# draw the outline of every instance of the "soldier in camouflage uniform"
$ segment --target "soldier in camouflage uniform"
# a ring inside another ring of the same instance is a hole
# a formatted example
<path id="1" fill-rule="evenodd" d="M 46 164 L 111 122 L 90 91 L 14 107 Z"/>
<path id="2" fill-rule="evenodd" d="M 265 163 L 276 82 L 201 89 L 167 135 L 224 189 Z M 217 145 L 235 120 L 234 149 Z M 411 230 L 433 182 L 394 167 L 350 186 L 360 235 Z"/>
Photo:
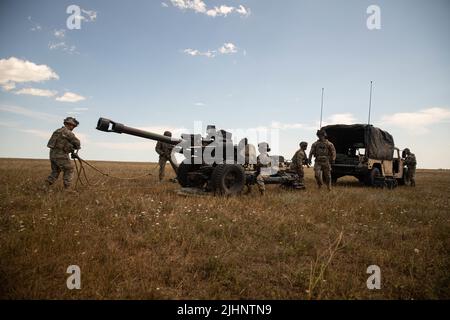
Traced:
<path id="1" fill-rule="evenodd" d="M 300 148 L 300 149 L 296 151 L 296 152 L 292 158 L 292 163 L 291 161 L 290 169 L 295 171 L 297 173 L 298 177 L 298 186 L 303 188 L 305 187 L 304 182 L 304 172 L 303 165 L 308 165 L 308 159 L 305 151 L 306 151 L 308 144 L 307 142 L 303 141 L 299 144 Z"/>
<path id="2" fill-rule="evenodd" d="M 158 141 L 156 145 L 155 150 L 158 154 L 159 156 L 159 179 L 160 183 L 164 178 L 165 174 L 165 167 L 168 160 L 176 174 L 177 172 L 177 167 L 173 161 L 171 155 L 174 146 L 170 144 Z M 170 137 L 173 135 L 170 131 L 166 131 L 165 130 L 164 135 Z"/>
<path id="3" fill-rule="evenodd" d="M 407 173 L 406 180 L 407 184 L 409 182 L 411 186 L 415 187 L 415 179 L 416 167 L 417 163 L 415 155 L 411 153 L 409 148 L 405 148 L 403 152 L 405 158 L 404 163 L 407 167 L 408 168 Z"/>
<path id="4" fill-rule="evenodd" d="M 336 151 L 334 146 L 331 142 L 326 139 L 326 132 L 323 130 L 318 130 L 317 135 L 319 139 L 313 143 L 310 150 L 308 162 L 310 165 L 313 154 L 315 158 L 314 170 L 315 174 L 315 178 L 320 189 L 322 185 L 324 180 L 327 185 L 328 190 L 331 190 L 331 163 L 334 163 L 336 156 Z"/>
<path id="5" fill-rule="evenodd" d="M 74 168 L 69 156 L 70 153 L 72 153 L 81 148 L 80 141 L 72 131 L 80 124 L 74 117 L 67 117 L 64 121 L 64 126 L 61 128 L 54 131 L 47 145 L 50 150 L 51 173 L 48 177 L 46 183 L 47 183 L 46 187 L 52 185 L 58 178 L 61 171 L 63 171 L 63 180 L 65 189 L 70 189 Z"/>
<path id="6" fill-rule="evenodd" d="M 271 169 L 272 164 L 272 160 L 268 153 L 271 150 L 267 142 L 262 142 L 258 144 L 258 150 L 260 153 L 257 158 L 257 163 L 256 165 L 258 174 L 256 178 L 256 182 L 261 195 L 265 195 L 265 187 L 264 178 L 272 174 Z"/>

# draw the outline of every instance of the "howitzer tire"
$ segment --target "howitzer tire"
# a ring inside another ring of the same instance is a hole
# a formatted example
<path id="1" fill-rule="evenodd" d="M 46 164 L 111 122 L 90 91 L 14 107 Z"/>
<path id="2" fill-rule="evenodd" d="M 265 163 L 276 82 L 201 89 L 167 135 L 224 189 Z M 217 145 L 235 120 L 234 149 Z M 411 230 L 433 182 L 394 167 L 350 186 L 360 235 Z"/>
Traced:
<path id="1" fill-rule="evenodd" d="M 231 164 L 222 164 L 216 166 L 212 174 L 211 180 L 214 191 L 216 194 L 225 196 L 232 195 L 236 195 L 241 193 L 243 189 L 246 180 L 244 170 L 241 165 Z"/>
<path id="2" fill-rule="evenodd" d="M 196 170 L 198 165 L 193 164 L 189 164 L 182 162 L 179 166 L 177 170 L 177 179 L 179 183 L 182 187 L 195 187 L 192 182 L 189 178 L 188 174 Z"/>

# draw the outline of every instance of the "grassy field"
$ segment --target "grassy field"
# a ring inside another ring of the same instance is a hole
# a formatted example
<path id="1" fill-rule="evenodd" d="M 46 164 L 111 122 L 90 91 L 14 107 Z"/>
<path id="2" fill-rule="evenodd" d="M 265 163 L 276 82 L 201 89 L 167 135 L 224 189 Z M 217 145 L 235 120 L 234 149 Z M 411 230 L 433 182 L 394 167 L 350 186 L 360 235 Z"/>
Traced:
<path id="1" fill-rule="evenodd" d="M 78 194 L 62 193 L 62 181 L 48 193 L 39 189 L 49 172 L 49 161 L 40 160 L 0 159 L 0 298 L 63 299 L 185 299 L 450 299 L 450 170 L 417 170 L 417 188 L 402 187 L 392 190 L 362 187 L 351 178 L 344 179 L 330 192 L 316 189 L 311 169 L 307 169 L 307 191 L 283 191 L 276 186 L 269 186 L 266 197 L 261 197 L 255 187 L 251 195 L 229 198 L 218 198 L 210 196 L 182 196 L 177 194 L 178 185 L 170 182 L 157 184 L 156 164 L 95 162 L 98 167 L 117 176 L 128 177 L 152 172 L 152 176 L 137 180 L 118 180 L 101 176 L 89 169 L 87 173 L 93 186 L 78 186 Z M 367 267 L 374 264 L 381 268 L 381 290 L 370 290 L 366 288 Z M 66 285 L 68 265 L 78 265 L 81 269 L 81 290 L 68 290 Z"/>

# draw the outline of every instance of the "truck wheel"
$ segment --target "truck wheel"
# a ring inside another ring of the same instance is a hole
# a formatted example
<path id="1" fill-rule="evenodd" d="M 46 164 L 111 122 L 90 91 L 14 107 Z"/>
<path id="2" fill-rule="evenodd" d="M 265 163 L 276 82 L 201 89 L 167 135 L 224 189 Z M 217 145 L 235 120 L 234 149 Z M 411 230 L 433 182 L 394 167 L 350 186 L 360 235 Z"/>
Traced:
<path id="1" fill-rule="evenodd" d="M 194 186 L 192 180 L 191 182 L 188 175 L 191 171 L 192 172 L 196 171 L 198 165 L 192 164 L 188 164 L 183 161 L 179 166 L 177 170 L 177 179 L 179 183 L 182 187 L 196 187 Z"/>
<path id="2" fill-rule="evenodd" d="M 368 176 L 367 183 L 370 186 L 376 186 L 377 184 L 377 178 L 381 177 L 381 175 L 380 170 L 376 167 L 374 167 L 370 172 Z"/>
<path id="3" fill-rule="evenodd" d="M 211 180 L 213 188 L 216 194 L 225 196 L 232 195 L 236 195 L 241 193 L 243 189 L 245 182 L 245 175 L 243 167 L 241 165 L 231 164 L 222 164 L 216 166 L 212 174 Z"/>

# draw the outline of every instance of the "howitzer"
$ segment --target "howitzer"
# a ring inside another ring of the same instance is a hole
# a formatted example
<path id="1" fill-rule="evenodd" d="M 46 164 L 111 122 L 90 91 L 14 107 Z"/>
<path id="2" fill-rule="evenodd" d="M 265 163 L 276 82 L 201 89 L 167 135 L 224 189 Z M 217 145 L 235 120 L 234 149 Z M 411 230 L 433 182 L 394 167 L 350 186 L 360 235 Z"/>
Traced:
<path id="1" fill-rule="evenodd" d="M 101 131 L 127 134 L 173 145 L 174 151 L 182 153 L 186 157 L 177 168 L 177 179 L 180 185 L 185 188 L 199 188 L 205 191 L 210 191 L 220 195 L 235 195 L 241 193 L 245 185 L 255 184 L 258 172 L 252 164 L 247 163 L 244 155 L 245 144 L 233 145 L 231 133 L 224 130 L 215 131 L 215 126 L 207 126 L 208 135 L 204 137 L 198 134 L 182 134 L 181 138 L 170 137 L 130 127 L 120 123 L 104 118 L 99 118 L 96 128 Z M 265 178 L 265 183 L 272 184 L 279 184 L 283 186 L 295 186 L 296 174 L 282 169 L 275 174 Z M 279 164 L 283 169 L 284 158 L 278 157 L 283 160 Z"/>

